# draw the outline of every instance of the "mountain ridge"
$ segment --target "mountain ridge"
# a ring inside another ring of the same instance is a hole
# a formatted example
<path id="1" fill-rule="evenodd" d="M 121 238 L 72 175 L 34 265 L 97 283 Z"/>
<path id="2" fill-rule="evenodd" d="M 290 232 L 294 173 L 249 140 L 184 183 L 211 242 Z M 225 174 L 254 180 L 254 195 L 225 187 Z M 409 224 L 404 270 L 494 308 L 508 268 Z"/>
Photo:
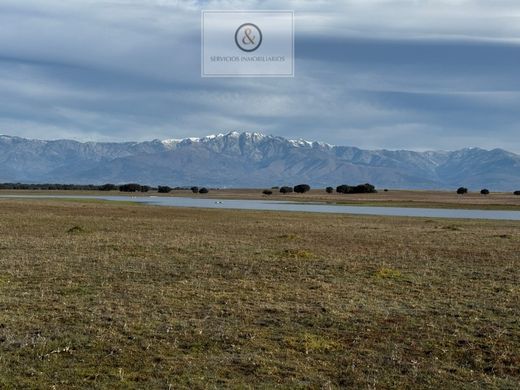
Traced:
<path id="1" fill-rule="evenodd" d="M 220 187 L 263 187 L 306 182 L 314 186 L 321 186 L 370 182 L 379 187 L 418 189 L 448 189 L 461 185 L 474 188 L 488 187 L 493 190 L 508 190 L 520 188 L 520 155 L 501 149 L 487 150 L 473 147 L 450 151 L 371 150 L 367 150 L 351 146 L 338 146 L 316 141 L 296 140 L 255 132 L 228 132 L 208 136 L 136 142 L 83 142 L 65 139 L 53 140 L 28 139 L 16 136 L 0 135 L 0 182 L 49 182 L 86 184 L 119 183 L 137 181 L 146 184 L 188 185 L 199 184 Z"/>

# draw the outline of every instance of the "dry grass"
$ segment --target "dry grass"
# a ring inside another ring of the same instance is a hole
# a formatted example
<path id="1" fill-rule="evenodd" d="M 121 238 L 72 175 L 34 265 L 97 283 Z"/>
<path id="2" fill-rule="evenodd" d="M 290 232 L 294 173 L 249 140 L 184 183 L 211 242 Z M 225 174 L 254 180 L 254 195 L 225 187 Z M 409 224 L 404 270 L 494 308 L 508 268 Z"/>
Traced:
<path id="1" fill-rule="evenodd" d="M 355 388 L 518 388 L 520 384 L 520 223 L 438 220 L 259 212 L 179 209 L 111 204 L 0 200 L 0 388 L 200 388 L 228 387 Z"/>

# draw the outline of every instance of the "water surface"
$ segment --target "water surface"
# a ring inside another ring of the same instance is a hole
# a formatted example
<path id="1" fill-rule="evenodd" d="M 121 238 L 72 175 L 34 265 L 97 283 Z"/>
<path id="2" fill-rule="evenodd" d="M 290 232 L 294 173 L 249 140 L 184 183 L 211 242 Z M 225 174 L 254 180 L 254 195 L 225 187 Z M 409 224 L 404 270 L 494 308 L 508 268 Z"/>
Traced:
<path id="1" fill-rule="evenodd" d="M 355 206 L 315 203 L 299 203 L 283 201 L 255 200 L 232 200 L 183 197 L 127 196 L 115 196 L 37 195 L 1 195 L 0 198 L 15 198 L 80 199 L 96 199 L 100 200 L 134 202 L 160 206 L 202 208 L 277 211 L 307 212 L 387 216 L 414 217 L 443 218 L 509 220 L 520 221 L 520 211 L 449 209 L 419 208 Z"/>

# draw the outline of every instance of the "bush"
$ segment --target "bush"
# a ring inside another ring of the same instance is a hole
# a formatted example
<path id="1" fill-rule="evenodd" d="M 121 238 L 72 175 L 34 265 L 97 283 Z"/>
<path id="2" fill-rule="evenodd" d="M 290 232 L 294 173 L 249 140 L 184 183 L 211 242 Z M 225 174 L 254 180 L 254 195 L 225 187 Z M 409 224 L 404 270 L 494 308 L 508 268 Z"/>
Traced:
<path id="1" fill-rule="evenodd" d="M 196 194 L 197 193 L 199 193 L 199 188 L 196 186 L 194 186 L 190 188 L 192 192 Z"/>
<path id="2" fill-rule="evenodd" d="M 309 191 L 310 191 L 311 187 L 309 185 L 305 184 L 300 184 L 296 186 L 295 186 L 293 190 L 297 193 L 305 193 Z"/>
<path id="3" fill-rule="evenodd" d="M 389 190 L 388 189 L 384 189 L 384 192 L 388 192 Z"/>
<path id="4" fill-rule="evenodd" d="M 172 191 L 172 188 L 168 186 L 158 186 L 158 193 L 168 193 Z"/>
<path id="5" fill-rule="evenodd" d="M 273 191 L 271 190 L 267 190 L 267 189 L 263 191 L 263 194 L 266 195 L 272 195 L 273 193 Z"/>
<path id="6" fill-rule="evenodd" d="M 468 193 L 468 189 L 464 187 L 459 187 L 457 190 L 457 194 L 462 195 L 466 194 Z"/>
<path id="7" fill-rule="evenodd" d="M 371 193 L 375 193 L 377 192 L 374 186 L 368 183 L 364 183 L 366 184 L 361 184 L 356 186 L 352 186 L 344 184 L 337 187 L 336 190 L 338 193 L 347 194 Z"/>
<path id="8" fill-rule="evenodd" d="M 199 194 L 205 194 L 209 193 L 209 190 L 206 188 L 204 187 L 199 190 Z"/>
<path id="9" fill-rule="evenodd" d="M 520 196 L 520 191 L 516 191 L 515 190 L 514 195 Z"/>
<path id="10" fill-rule="evenodd" d="M 334 190 L 333 187 L 328 187 L 327 186 L 326 191 L 328 194 L 332 194 Z"/>
<path id="11" fill-rule="evenodd" d="M 481 195 L 489 195 L 490 193 L 491 192 L 487 189 L 482 189 L 480 192 Z"/>
<path id="12" fill-rule="evenodd" d="M 293 188 L 292 187 L 284 186 L 280 188 L 280 193 L 284 194 L 291 193 L 293 192 Z"/>

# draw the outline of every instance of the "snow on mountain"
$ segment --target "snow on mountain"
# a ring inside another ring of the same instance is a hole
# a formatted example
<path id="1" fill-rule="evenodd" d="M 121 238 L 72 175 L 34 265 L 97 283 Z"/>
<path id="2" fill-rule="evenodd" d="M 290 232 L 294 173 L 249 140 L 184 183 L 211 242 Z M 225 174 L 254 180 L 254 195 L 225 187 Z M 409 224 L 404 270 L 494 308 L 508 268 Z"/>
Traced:
<path id="1" fill-rule="evenodd" d="M 520 188 L 520 156 L 500 149 L 488 150 L 469 148 L 451 152 L 440 151 L 416 152 L 412 151 L 364 150 L 354 147 L 333 145 L 299 139 L 292 140 L 259 132 L 240 132 L 218 133 L 203 137 L 118 143 L 89 142 L 85 143 L 69 140 L 43 141 L 0 135 L 0 182 L 18 182 L 117 183 L 135 181 L 150 184 L 186 185 L 197 184 L 226 187 L 262 187 L 306 182 L 314 186 L 336 185 L 346 183 L 372 182 L 379 187 L 424 189 L 435 188 L 453 188 L 461 185 L 478 189 L 485 187 L 496 190 L 511 190 Z"/>

